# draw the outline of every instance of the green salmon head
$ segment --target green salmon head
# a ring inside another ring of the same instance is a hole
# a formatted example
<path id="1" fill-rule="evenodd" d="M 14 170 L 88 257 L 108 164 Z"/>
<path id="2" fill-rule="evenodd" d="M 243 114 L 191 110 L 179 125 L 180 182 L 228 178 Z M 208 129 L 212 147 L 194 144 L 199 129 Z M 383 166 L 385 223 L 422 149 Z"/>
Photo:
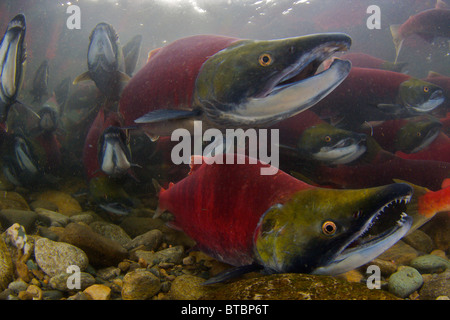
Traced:
<path id="1" fill-rule="evenodd" d="M 287 118 L 309 108 L 323 98 L 345 79 L 351 68 L 351 62 L 336 59 L 330 68 L 320 73 L 316 73 L 322 62 L 338 51 L 347 50 L 350 46 L 351 40 L 346 34 L 319 34 L 292 38 L 264 41 L 244 40 L 238 41 L 209 58 L 203 65 L 196 80 L 195 99 L 195 104 L 201 106 L 210 120 L 222 126 L 265 126 Z"/>
<path id="2" fill-rule="evenodd" d="M 254 246 L 258 262 L 269 272 L 274 273 L 295 272 L 333 275 L 343 273 L 358 267 L 372 260 L 386 250 L 407 233 L 411 226 L 413 220 L 405 214 L 406 206 L 412 195 L 412 189 L 408 184 L 399 183 L 380 187 L 355 190 L 339 190 L 316 188 L 299 191 L 288 202 L 271 207 L 261 218 L 254 235 Z"/>
<path id="3" fill-rule="evenodd" d="M 349 163 L 359 158 L 367 149 L 365 144 L 366 138 L 365 134 L 361 134 L 341 129 L 336 128 L 328 124 L 318 124 L 320 125 L 313 126 L 305 130 L 300 137 L 297 144 L 297 151 L 302 158 L 304 158 L 319 161 L 325 164 L 330 165 L 344 164 Z"/>
<path id="4" fill-rule="evenodd" d="M 21 86 L 23 78 L 23 71 L 26 58 L 26 50 L 24 41 L 26 32 L 26 24 L 25 15 L 19 14 L 12 19 L 9 23 L 0 44 L 0 65 L 1 69 L 0 74 L 0 116 L 2 121 L 5 121 L 9 111 L 10 106 L 15 102 Z"/>
<path id="5" fill-rule="evenodd" d="M 396 135 L 395 148 L 400 151 L 407 153 L 414 153 L 418 152 L 422 150 L 428 146 L 434 141 L 441 131 L 442 123 L 436 119 L 430 117 L 428 118 L 422 118 L 415 121 L 408 121 L 407 124 L 400 128 Z"/>
<path id="6" fill-rule="evenodd" d="M 400 99 L 404 106 L 417 112 L 428 112 L 434 109 L 444 102 L 445 99 L 442 88 L 438 86 L 428 82 L 416 78 L 412 78 L 401 83 L 399 90 Z"/>

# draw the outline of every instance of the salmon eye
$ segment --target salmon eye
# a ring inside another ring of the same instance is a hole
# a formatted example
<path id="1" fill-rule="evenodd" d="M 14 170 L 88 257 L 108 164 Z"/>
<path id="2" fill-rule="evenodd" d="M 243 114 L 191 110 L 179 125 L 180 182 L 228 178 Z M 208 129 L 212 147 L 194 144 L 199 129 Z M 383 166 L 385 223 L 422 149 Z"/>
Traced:
<path id="1" fill-rule="evenodd" d="M 266 52 L 259 57 L 259 62 L 261 66 L 269 66 L 272 62 L 272 56 Z"/>
<path id="2" fill-rule="evenodd" d="M 329 136 L 325 136 L 324 141 L 327 142 L 331 142 L 331 137 Z"/>
<path id="3" fill-rule="evenodd" d="M 430 89 L 428 88 L 430 87 L 425 86 L 423 89 L 424 92 L 427 93 L 428 93 Z"/>
<path id="4" fill-rule="evenodd" d="M 417 136 L 420 137 L 421 137 L 421 132 L 417 132 Z"/>
<path id="5" fill-rule="evenodd" d="M 331 221 L 326 221 L 322 226 L 322 230 L 325 235 L 333 235 L 336 231 L 337 228 L 335 223 Z"/>

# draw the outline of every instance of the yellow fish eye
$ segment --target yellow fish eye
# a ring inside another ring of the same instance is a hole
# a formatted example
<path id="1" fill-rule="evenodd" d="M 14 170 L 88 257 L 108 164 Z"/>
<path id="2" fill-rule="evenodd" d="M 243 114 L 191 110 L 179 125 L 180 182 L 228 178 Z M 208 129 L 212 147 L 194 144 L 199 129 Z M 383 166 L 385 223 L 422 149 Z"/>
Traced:
<path id="1" fill-rule="evenodd" d="M 336 224 L 334 222 L 330 221 L 327 221 L 323 223 L 322 228 L 322 232 L 326 235 L 332 235 L 336 232 L 337 228 Z"/>
<path id="2" fill-rule="evenodd" d="M 331 142 L 331 137 L 329 136 L 325 136 L 324 138 L 325 142 Z"/>
<path id="3" fill-rule="evenodd" d="M 429 88 L 428 86 L 425 86 L 423 89 L 424 92 L 427 93 L 428 93 L 430 89 Z"/>
<path id="4" fill-rule="evenodd" d="M 262 66 L 267 66 L 271 65 L 273 60 L 271 55 L 267 53 L 263 53 L 259 58 L 259 64 Z"/>

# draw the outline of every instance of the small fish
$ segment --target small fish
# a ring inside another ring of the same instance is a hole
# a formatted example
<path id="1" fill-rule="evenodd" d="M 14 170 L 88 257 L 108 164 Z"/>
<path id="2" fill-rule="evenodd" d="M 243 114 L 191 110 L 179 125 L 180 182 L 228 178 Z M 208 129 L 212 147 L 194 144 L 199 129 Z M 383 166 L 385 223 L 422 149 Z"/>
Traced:
<path id="1" fill-rule="evenodd" d="M 338 86 L 348 74 L 351 65 L 348 61 L 336 60 L 329 69 L 321 73 L 316 74 L 319 65 L 336 52 L 347 50 L 351 44 L 351 38 L 344 34 L 332 33 L 265 41 L 248 40 L 212 35 L 201 35 L 179 39 L 153 53 L 147 64 L 136 73 L 123 90 L 119 105 L 119 109 L 124 119 L 124 126 L 141 128 L 149 137 L 170 136 L 175 128 L 184 128 L 192 132 L 194 120 L 203 120 L 204 128 L 236 128 L 265 127 L 301 112 L 312 106 Z"/>
<path id="2" fill-rule="evenodd" d="M 124 64 L 122 49 L 120 45 L 118 36 L 113 27 L 109 24 L 103 22 L 96 25 L 90 36 L 90 41 L 87 55 L 88 71 L 75 78 L 72 84 L 76 84 L 82 81 L 89 80 L 93 80 L 100 91 L 110 100 L 115 101 L 119 99 L 120 94 L 122 87 L 122 82 L 130 80 L 129 76 L 124 73 L 125 69 Z"/>
<path id="3" fill-rule="evenodd" d="M 0 44 L 0 65 L 1 69 L 0 78 L 0 118 L 1 122 L 5 122 L 7 118 L 10 107 L 15 103 L 21 87 L 23 79 L 23 71 L 26 58 L 25 38 L 26 30 L 26 22 L 24 14 L 18 14 L 10 21 Z"/>
<path id="4" fill-rule="evenodd" d="M 45 105 L 39 110 L 38 114 L 39 116 L 39 130 L 42 132 L 46 132 L 53 133 L 57 130 L 58 126 L 59 118 L 57 111 L 55 111 L 52 107 Z"/>
<path id="5" fill-rule="evenodd" d="M 426 41 L 430 43 L 437 37 L 441 37 L 450 38 L 450 10 L 438 8 L 426 10 L 412 16 L 401 25 L 391 25 L 390 28 L 396 50 L 396 57 L 395 62 L 396 64 L 404 40 L 413 35 L 417 35 Z"/>
<path id="6" fill-rule="evenodd" d="M 89 194 L 92 199 L 96 203 L 107 212 L 117 216 L 123 216 L 129 214 L 135 205 L 135 203 L 127 192 L 123 188 L 122 183 L 104 175 L 102 176 L 97 176 L 89 181 Z"/>
<path id="7" fill-rule="evenodd" d="M 62 114 L 64 113 L 64 109 L 69 96 L 70 86 L 72 82 L 70 77 L 67 77 L 62 80 L 54 90 L 54 93 L 56 101 L 59 107 L 59 113 Z"/>
<path id="8" fill-rule="evenodd" d="M 101 170 L 106 174 L 112 177 L 119 177 L 128 172 L 132 168 L 130 148 L 127 144 L 127 138 L 125 132 L 119 128 L 111 126 L 106 129 L 101 136 L 99 141 L 98 156 Z"/>
<path id="9" fill-rule="evenodd" d="M 112 127 L 119 128 L 121 123 L 119 115 L 115 112 L 111 112 L 102 107 L 101 106 L 95 119 L 90 127 L 84 142 L 83 152 L 83 156 L 82 156 L 84 168 L 88 181 L 95 177 L 106 174 L 101 171 L 101 163 L 104 160 L 98 155 L 101 155 L 101 149 L 106 145 L 99 145 L 99 142 L 103 134 L 107 128 Z M 111 159 L 108 159 L 109 162 L 113 161 L 112 156 L 114 155 L 110 153 Z"/>
<path id="10" fill-rule="evenodd" d="M 442 88 L 444 94 L 445 100 L 440 107 L 441 110 L 446 110 L 450 109 L 450 77 L 440 74 L 436 72 L 430 71 L 427 76 L 427 77 L 423 79 L 423 80 L 434 84 Z"/>
<path id="11" fill-rule="evenodd" d="M 366 150 L 365 142 L 366 138 L 366 134 L 348 131 L 334 127 L 318 117 L 315 113 L 310 110 L 306 110 L 300 114 L 282 121 L 268 129 L 278 129 L 282 150 L 289 150 L 293 151 L 293 156 L 303 160 L 316 161 L 328 165 L 335 165 L 348 163 L 354 161 L 364 154 Z M 292 158 L 286 158 L 283 162 L 292 163 Z"/>
<path id="12" fill-rule="evenodd" d="M 366 148 L 365 144 L 366 138 L 366 134 L 357 133 L 342 129 L 336 128 L 328 124 L 323 124 L 308 128 L 299 138 L 297 146 L 297 152 L 301 155 L 308 155 L 310 160 L 316 160 L 327 165 L 337 165 L 350 163 L 358 159 L 366 152 Z"/>
<path id="13" fill-rule="evenodd" d="M 36 185 L 41 175 L 41 166 L 33 148 L 29 141 L 19 134 L 14 134 L 7 137 L 9 138 L 5 142 L 5 152 L 3 155 L 3 171 L 10 182 L 18 186 Z"/>
<path id="14" fill-rule="evenodd" d="M 415 153 L 407 153 L 399 151 L 400 152 L 396 152 L 396 156 L 403 158 L 403 159 L 420 160 L 441 161 L 450 163 L 450 138 L 444 133 L 440 132 L 438 136 L 434 140 L 434 141 L 425 148 Z"/>
<path id="15" fill-rule="evenodd" d="M 33 103 L 41 104 L 42 100 L 48 93 L 48 88 L 49 68 L 49 64 L 48 60 L 44 60 L 36 71 L 33 80 L 31 93 L 33 97 Z"/>
<path id="16" fill-rule="evenodd" d="M 297 170 L 301 175 L 302 179 L 307 178 L 309 182 L 322 186 L 330 186 L 334 188 L 361 188 L 381 186 L 391 183 L 396 179 L 399 179 L 422 186 L 434 191 L 439 190 L 444 179 L 450 177 L 450 163 L 441 161 L 419 160 L 404 159 L 381 148 L 372 137 L 368 136 L 366 142 L 367 150 L 364 155 L 354 162 L 348 164 L 335 166 L 327 166 L 312 162 L 304 162 L 297 165 Z"/>
<path id="17" fill-rule="evenodd" d="M 374 124 L 368 123 L 364 124 L 364 132 L 371 135 L 384 150 L 394 153 L 400 151 L 408 154 L 418 152 L 428 147 L 437 137 L 441 131 L 442 123 L 435 118 L 424 116 L 412 117 L 414 118 L 389 120 Z"/>
<path id="18" fill-rule="evenodd" d="M 136 67 L 139 59 L 142 40 L 142 36 L 140 35 L 136 35 L 136 36 L 132 38 L 129 42 L 126 43 L 122 50 L 123 50 L 124 59 L 125 67 L 125 72 L 128 76 L 132 77 Z"/>
<path id="19" fill-rule="evenodd" d="M 324 119 L 329 119 L 330 123 L 344 129 L 356 131 L 366 122 L 377 121 L 407 117 L 430 112 L 442 104 L 445 99 L 442 88 L 431 83 L 397 72 L 376 69 L 352 67 L 348 76 L 336 89 L 310 109 Z M 339 119 L 337 123 L 334 119 Z"/>
<path id="20" fill-rule="evenodd" d="M 336 190 L 313 187 L 279 170 L 275 175 L 260 175 L 260 168 L 270 166 L 250 158 L 235 154 L 235 164 L 219 164 L 207 159 L 210 164 L 192 165 L 189 176 L 165 190 L 161 189 L 159 193 L 159 204 L 157 213 L 167 210 L 175 216 L 169 225 L 182 230 L 196 241 L 197 248 L 214 258 L 237 267 L 230 275 L 261 268 L 268 273 L 296 272 L 333 275 L 343 273 L 366 263 L 385 251 L 407 233 L 413 221 L 405 212 L 407 204 L 412 196 L 412 187 L 402 183 L 375 188 L 352 190 Z M 206 282 L 211 283 L 226 280 L 229 274 Z M 383 215 L 389 215 L 392 219 L 383 219 Z M 372 227 L 377 225 L 375 234 Z M 380 226 L 377 221 L 383 221 Z"/>

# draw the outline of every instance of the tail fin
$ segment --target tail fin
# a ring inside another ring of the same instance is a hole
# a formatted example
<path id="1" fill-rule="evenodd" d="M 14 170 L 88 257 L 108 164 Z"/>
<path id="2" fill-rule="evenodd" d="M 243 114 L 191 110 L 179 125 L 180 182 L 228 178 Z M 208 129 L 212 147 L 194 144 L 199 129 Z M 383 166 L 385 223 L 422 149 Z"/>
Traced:
<path id="1" fill-rule="evenodd" d="M 450 9 L 450 6 L 443 1 L 441 0 L 437 0 L 435 7 L 437 9 Z"/>
<path id="2" fill-rule="evenodd" d="M 403 40 L 400 35 L 399 32 L 400 25 L 391 25 L 390 28 L 391 33 L 395 47 L 396 51 L 396 57 L 394 63 L 395 64 L 397 64 L 398 59 L 399 55 L 403 42 Z"/>

